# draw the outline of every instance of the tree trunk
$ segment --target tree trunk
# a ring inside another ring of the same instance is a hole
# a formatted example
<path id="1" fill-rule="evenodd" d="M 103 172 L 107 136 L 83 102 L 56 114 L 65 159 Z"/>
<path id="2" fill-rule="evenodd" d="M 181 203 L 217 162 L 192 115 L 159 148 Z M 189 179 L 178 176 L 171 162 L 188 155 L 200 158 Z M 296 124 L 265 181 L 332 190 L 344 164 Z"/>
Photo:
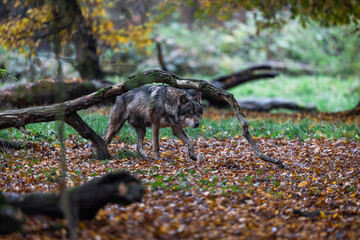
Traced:
<path id="1" fill-rule="evenodd" d="M 162 70 L 164 71 L 168 71 L 164 60 L 162 49 L 160 42 L 156 41 L 157 57 L 157 58 Z"/>
<path id="2" fill-rule="evenodd" d="M 181 21 L 182 21 L 186 24 L 188 29 L 191 31 L 193 30 L 193 25 L 196 18 L 195 17 L 196 12 L 199 8 L 199 5 L 198 0 L 193 0 L 191 4 L 184 4 L 181 8 Z"/>
<path id="3" fill-rule="evenodd" d="M 66 0 L 64 6 L 64 11 L 69 14 L 64 16 L 67 18 L 65 21 L 69 20 L 78 23 L 70 27 L 76 26 L 76 29 L 73 29 L 76 33 L 74 37 L 74 41 L 76 50 L 76 70 L 78 70 L 82 78 L 89 79 L 89 80 L 96 79 L 103 79 L 104 75 L 99 62 L 99 58 L 96 52 L 97 45 L 97 41 L 95 37 L 92 32 L 91 28 L 87 25 L 86 21 L 82 14 L 78 1 Z"/>
<path id="4" fill-rule="evenodd" d="M 65 122 L 71 126 L 83 137 L 90 140 L 95 144 L 98 154 L 98 159 L 110 159 L 111 157 L 110 153 L 108 152 L 107 145 L 103 138 L 98 135 L 93 129 L 91 129 L 89 125 L 84 122 L 80 116 L 75 112 L 71 114 L 66 116 L 65 121 Z"/>
<path id="5" fill-rule="evenodd" d="M 110 173 L 100 178 L 94 179 L 84 184 L 67 190 L 67 194 L 71 204 L 74 208 L 75 212 L 79 220 L 90 220 L 94 218 L 98 210 L 109 203 L 115 203 L 124 205 L 128 205 L 131 203 L 140 201 L 144 191 L 140 181 L 134 177 L 124 172 Z M 10 223 L 17 222 L 22 224 L 22 218 L 15 214 L 10 214 L 3 209 L 10 209 L 14 213 L 14 207 L 20 208 L 22 212 L 28 215 L 39 215 L 39 214 L 63 218 L 64 216 L 60 201 L 60 193 L 39 193 L 23 194 L 0 192 L 0 198 L 4 200 L 0 204 L 0 219 L 6 219 L 7 221 L 0 221 L 0 233 L 7 233 L 13 231 L 17 231 L 19 227 L 15 228 Z M 5 205 L 6 204 L 10 205 L 10 207 Z"/>

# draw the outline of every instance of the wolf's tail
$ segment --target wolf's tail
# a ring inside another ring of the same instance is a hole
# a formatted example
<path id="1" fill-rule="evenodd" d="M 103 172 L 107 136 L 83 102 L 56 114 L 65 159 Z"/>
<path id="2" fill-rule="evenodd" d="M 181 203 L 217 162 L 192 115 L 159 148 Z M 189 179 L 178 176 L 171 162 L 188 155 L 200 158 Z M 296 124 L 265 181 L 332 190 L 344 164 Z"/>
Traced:
<path id="1" fill-rule="evenodd" d="M 118 97 L 114 106 L 111 111 L 109 119 L 109 124 L 105 134 L 104 139 L 108 145 L 111 141 L 117 134 L 123 126 L 126 120 L 126 104 L 123 98 L 124 97 Z"/>

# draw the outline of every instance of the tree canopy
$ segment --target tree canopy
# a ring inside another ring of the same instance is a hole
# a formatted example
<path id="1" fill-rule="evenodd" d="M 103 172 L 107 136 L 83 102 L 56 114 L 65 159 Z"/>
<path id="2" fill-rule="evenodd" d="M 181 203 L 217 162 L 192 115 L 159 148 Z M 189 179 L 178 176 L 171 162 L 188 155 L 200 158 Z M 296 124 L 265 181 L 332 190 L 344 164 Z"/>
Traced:
<path id="1" fill-rule="evenodd" d="M 299 17 L 304 24 L 311 19 L 319 22 L 326 26 L 335 25 L 348 24 L 352 22 L 358 22 L 360 18 L 360 6 L 357 0 L 346 0 L 342 1 L 332 0 L 327 1 L 301 0 L 280 1 L 272 0 L 258 0 L 254 1 L 250 0 L 235 0 L 213 1 L 209 0 L 187 1 L 169 0 L 162 3 L 163 10 L 168 9 L 168 6 L 179 7 L 184 3 L 190 5 L 195 5 L 196 3 L 198 9 L 196 13 L 198 17 L 203 16 L 216 16 L 220 19 L 226 19 L 230 17 L 240 9 L 251 10 L 256 10 L 262 14 L 262 20 L 267 23 L 284 23 L 288 17 L 293 19 Z"/>
<path id="2" fill-rule="evenodd" d="M 126 44 L 132 41 L 138 49 L 142 49 L 149 44 L 149 34 L 151 30 L 151 23 L 147 23 L 142 25 L 137 26 L 129 24 L 119 29 L 115 27 L 115 18 L 111 18 L 109 14 L 110 9 L 120 5 L 113 2 L 93 0 L 85 1 L 23 1 L 18 0 L 12 1 L 3 0 L 2 7 L 8 9 L 15 9 L 13 14 L 10 13 L 7 18 L 2 19 L 0 29 L 0 44 L 10 51 L 16 47 L 21 53 L 27 54 L 26 49 L 30 48 L 33 55 L 41 40 L 48 38 L 52 39 L 54 34 L 59 34 L 63 46 L 79 39 L 78 32 L 83 28 L 90 32 L 98 41 L 99 46 L 98 53 L 100 52 L 102 46 L 110 47 L 115 50 L 119 50 L 119 44 Z"/>
<path id="3" fill-rule="evenodd" d="M 26 57 L 35 55 L 44 40 L 52 41 L 55 37 L 59 38 L 60 45 L 68 55 L 76 57 L 76 68 L 84 78 L 102 78 L 103 75 L 99 65 L 99 55 L 105 53 L 108 48 L 114 51 L 122 51 L 130 46 L 141 52 L 147 52 L 147 47 L 151 45 L 153 41 L 151 34 L 155 24 L 166 20 L 170 15 L 177 14 L 184 8 L 193 8 L 194 19 L 213 19 L 224 20 L 242 14 L 246 11 L 252 11 L 256 17 L 256 22 L 259 29 L 274 26 L 280 26 L 284 24 L 290 19 L 299 19 L 305 27 L 311 20 L 316 21 L 325 26 L 355 23 L 359 27 L 360 11 L 360 6 L 356 0 L 350 0 L 338 1 L 334 0 L 324 1 L 310 1 L 298 0 L 282 1 L 268 0 L 262 1 L 240 0 L 226 0 L 222 1 L 200 0 L 191 1 L 169 0 L 163 1 L 155 0 L 144 2 L 136 0 L 126 1 L 121 0 L 115 1 L 90 0 L 86 1 L 81 0 L 75 1 L 67 0 L 63 1 L 45 0 L 34 1 L 30 0 L 22 1 L 18 0 L 14 1 L 3 0 L 0 4 L 0 45 L 10 52 L 16 49 Z M 140 9 L 139 1 L 144 7 Z"/>
<path id="4" fill-rule="evenodd" d="M 124 21 L 116 21 L 113 19 L 124 19 L 112 17 L 111 9 L 115 8 L 120 9 L 126 19 L 128 12 L 121 1 L 117 3 L 105 1 L 89 0 L 91 1 L 74 1 L 70 0 L 62 1 L 27 1 L 23 2 L 19 0 L 11 1 L 4 0 L 1 6 L 6 17 L 1 20 L 0 31 L 0 43 L 6 50 L 11 51 L 15 49 L 26 56 L 30 55 L 34 56 L 43 39 L 53 41 L 56 37 L 60 42 L 62 48 L 67 47 L 68 51 L 76 53 L 77 69 L 83 77 L 94 78 L 101 78 L 102 76 L 99 66 L 98 55 L 102 52 L 109 48 L 115 51 L 125 48 L 130 43 L 134 45 L 137 50 L 141 51 L 151 43 L 149 37 L 152 27 L 151 22 L 137 25 Z"/>

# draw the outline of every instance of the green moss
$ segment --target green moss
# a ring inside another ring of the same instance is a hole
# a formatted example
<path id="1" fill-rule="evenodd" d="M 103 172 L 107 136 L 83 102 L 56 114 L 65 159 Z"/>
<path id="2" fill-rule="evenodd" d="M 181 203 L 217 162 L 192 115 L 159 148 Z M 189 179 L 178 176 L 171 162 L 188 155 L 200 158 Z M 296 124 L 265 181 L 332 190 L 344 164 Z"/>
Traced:
<path id="1" fill-rule="evenodd" d="M 147 84 L 154 82 L 154 80 L 159 76 L 157 75 L 152 73 L 150 74 L 140 73 L 130 78 L 126 81 L 125 81 L 124 85 L 127 90 L 130 90 L 141 86 Z"/>
<path id="2" fill-rule="evenodd" d="M 108 90 L 112 89 L 112 86 L 108 86 L 110 87 L 106 87 L 99 90 L 95 93 L 93 97 L 94 99 L 98 99 L 102 97 Z"/>
<path id="3" fill-rule="evenodd" d="M 138 74 L 131 77 L 124 83 L 125 88 L 128 90 L 134 89 L 134 88 L 142 86 L 146 84 L 157 83 L 165 83 L 169 84 L 172 81 L 171 74 L 158 70 L 152 70 L 142 73 Z"/>

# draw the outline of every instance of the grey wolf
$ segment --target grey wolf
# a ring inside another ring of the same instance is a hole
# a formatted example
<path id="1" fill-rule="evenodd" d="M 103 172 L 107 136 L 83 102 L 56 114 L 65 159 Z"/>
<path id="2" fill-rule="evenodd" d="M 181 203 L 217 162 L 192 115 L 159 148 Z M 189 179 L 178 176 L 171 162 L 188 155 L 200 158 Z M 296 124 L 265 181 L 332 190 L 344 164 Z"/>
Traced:
<path id="1" fill-rule="evenodd" d="M 199 126 L 199 122 L 202 115 L 201 92 L 193 95 L 188 91 L 168 86 L 158 85 L 152 85 L 150 86 L 145 86 L 134 89 L 117 97 L 115 104 L 110 113 L 109 125 L 104 138 L 105 142 L 109 144 L 113 138 L 120 130 L 126 121 L 135 128 L 138 138 L 136 149 L 143 158 L 148 158 L 143 148 L 143 143 L 146 132 L 146 127 L 152 127 L 152 132 L 153 154 L 154 159 L 158 160 L 160 158 L 159 151 L 159 128 L 171 127 L 174 135 L 180 139 L 188 148 L 188 152 L 191 159 L 196 160 L 193 142 L 183 129 L 184 127 L 189 126 L 195 128 Z"/>

